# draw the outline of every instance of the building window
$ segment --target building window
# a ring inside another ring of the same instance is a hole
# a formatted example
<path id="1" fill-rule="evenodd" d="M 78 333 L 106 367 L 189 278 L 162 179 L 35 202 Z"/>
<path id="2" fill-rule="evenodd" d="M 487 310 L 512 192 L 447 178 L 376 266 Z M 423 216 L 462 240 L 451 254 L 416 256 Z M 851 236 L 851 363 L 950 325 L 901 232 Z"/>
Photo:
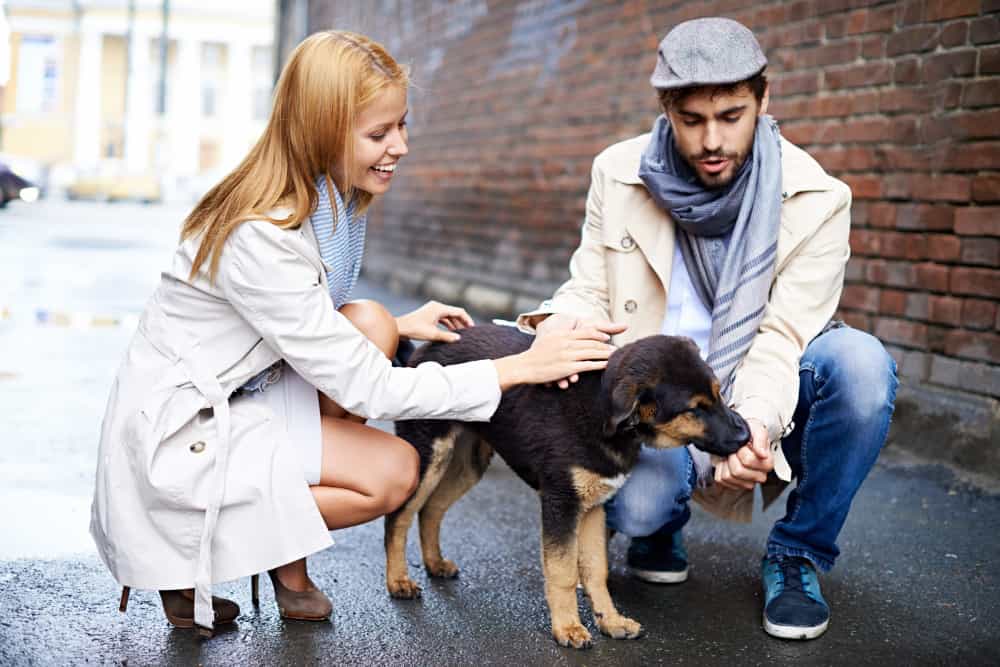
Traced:
<path id="1" fill-rule="evenodd" d="M 55 111 L 58 103 L 59 79 L 59 45 L 53 36 L 24 36 L 21 40 L 18 55 L 18 66 L 16 88 L 16 107 L 18 112 L 33 113 L 47 113 Z"/>
<path id="2" fill-rule="evenodd" d="M 220 91 L 224 80 L 225 52 L 224 45 L 216 43 L 206 43 L 202 44 L 201 63 L 202 76 L 201 81 L 201 112 L 203 117 L 214 117 L 219 115 L 219 105 Z"/>
<path id="3" fill-rule="evenodd" d="M 272 102 L 271 98 L 272 92 L 272 71 L 273 49 L 269 46 L 253 46 L 252 53 L 253 119 L 261 121 L 266 120 L 270 114 Z"/>

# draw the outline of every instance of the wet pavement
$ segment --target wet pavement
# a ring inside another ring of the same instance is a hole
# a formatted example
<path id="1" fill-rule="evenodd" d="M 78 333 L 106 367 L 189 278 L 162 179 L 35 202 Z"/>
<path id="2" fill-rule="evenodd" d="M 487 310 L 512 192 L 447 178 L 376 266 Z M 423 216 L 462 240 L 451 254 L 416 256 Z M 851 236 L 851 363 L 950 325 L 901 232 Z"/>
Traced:
<path id="1" fill-rule="evenodd" d="M 234 627 L 207 642 L 166 624 L 155 591 L 134 591 L 127 614 L 117 612 L 118 588 L 96 556 L 87 529 L 98 433 L 107 391 L 139 312 L 168 257 L 184 210 L 161 207 L 43 202 L 0 211 L 0 508 L 0 665 L 129 664 L 533 665 L 748 664 L 844 665 L 1000 664 L 1000 574 L 1000 496 L 997 483 L 973 484 L 942 465 L 916 461 L 891 444 L 858 496 L 841 538 L 842 557 L 834 571 L 823 577 L 823 591 L 832 608 L 831 629 L 818 640 L 802 643 L 770 639 L 760 628 L 759 558 L 769 527 L 781 514 L 781 502 L 748 526 L 722 523 L 697 510 L 686 534 L 692 565 L 688 583 L 656 587 L 629 578 L 624 567 L 624 539 L 612 541 L 610 589 L 620 609 L 645 624 L 646 636 L 633 642 L 599 637 L 589 652 L 560 648 L 550 638 L 540 573 L 538 500 L 503 465 L 495 463 L 482 482 L 447 515 L 442 536 L 443 549 L 463 570 L 455 581 L 430 580 L 423 574 L 414 531 L 407 551 L 412 573 L 425 590 L 421 601 L 393 601 L 385 592 L 381 521 L 335 533 L 336 546 L 309 559 L 313 579 L 334 599 L 335 611 L 330 623 L 282 622 L 268 584 L 263 582 L 260 609 L 251 607 L 248 580 L 217 586 L 217 593 L 234 598 L 244 610 Z M 363 282 L 357 295 L 379 298 L 395 313 L 420 304 Z M 596 629 L 581 597 L 582 618 L 596 636 Z"/>

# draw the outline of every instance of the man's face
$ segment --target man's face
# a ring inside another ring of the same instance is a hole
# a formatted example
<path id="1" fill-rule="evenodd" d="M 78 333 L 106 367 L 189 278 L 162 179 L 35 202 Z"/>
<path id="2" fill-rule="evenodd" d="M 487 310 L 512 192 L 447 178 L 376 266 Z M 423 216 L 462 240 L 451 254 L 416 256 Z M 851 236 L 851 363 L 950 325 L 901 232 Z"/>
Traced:
<path id="1" fill-rule="evenodd" d="M 767 90 L 759 104 L 749 86 L 742 86 L 732 93 L 715 93 L 710 89 L 693 92 L 671 107 L 667 113 L 678 150 L 687 163 L 693 168 L 702 184 L 708 188 L 726 187 L 750 154 L 758 116 L 766 113 L 769 97 Z"/>

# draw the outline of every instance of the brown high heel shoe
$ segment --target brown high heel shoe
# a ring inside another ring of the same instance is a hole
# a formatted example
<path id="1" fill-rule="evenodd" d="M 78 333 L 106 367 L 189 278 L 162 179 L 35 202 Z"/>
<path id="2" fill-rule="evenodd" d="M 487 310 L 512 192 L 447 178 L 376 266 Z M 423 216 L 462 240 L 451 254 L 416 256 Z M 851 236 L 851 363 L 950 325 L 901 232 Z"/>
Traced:
<path id="1" fill-rule="evenodd" d="M 194 618 L 194 600 L 193 593 L 189 590 L 160 590 L 160 596 L 166 618 L 174 626 L 180 628 L 190 628 L 195 627 Z M 233 601 L 223 598 L 213 596 L 212 600 L 214 615 L 214 625 L 221 625 L 233 623 L 240 613 L 239 606 Z M 130 595 L 130 587 L 124 585 L 121 596 L 119 611 L 125 613 Z M 212 630 L 198 626 L 198 633 L 203 636 L 212 637 Z"/>
<path id="2" fill-rule="evenodd" d="M 268 571 L 275 593 L 275 597 L 279 610 L 280 616 L 285 619 L 315 621 L 328 620 L 332 612 L 332 604 L 328 597 L 321 591 L 313 586 L 310 590 L 301 592 L 292 590 L 283 585 L 277 576 L 275 570 Z M 252 601 L 256 607 L 259 603 L 259 575 L 255 574 L 251 578 L 251 585 Z"/>

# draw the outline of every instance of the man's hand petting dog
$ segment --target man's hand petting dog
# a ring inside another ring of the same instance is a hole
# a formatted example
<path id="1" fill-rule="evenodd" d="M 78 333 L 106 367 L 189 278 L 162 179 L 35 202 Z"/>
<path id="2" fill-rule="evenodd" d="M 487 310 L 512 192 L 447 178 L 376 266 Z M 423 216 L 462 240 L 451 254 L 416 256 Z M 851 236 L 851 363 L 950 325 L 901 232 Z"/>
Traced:
<path id="1" fill-rule="evenodd" d="M 751 432 L 751 440 L 733 454 L 715 464 L 715 482 L 726 488 L 737 490 L 745 489 L 750 491 L 756 484 L 766 482 L 767 475 L 774 467 L 773 454 L 770 449 L 767 429 L 761 421 L 753 418 L 746 420 Z"/>
<path id="2" fill-rule="evenodd" d="M 615 335 L 623 332 L 627 329 L 627 325 L 609 321 L 584 319 L 570 314 L 554 313 L 537 323 L 536 332 L 538 337 L 544 337 L 551 334 L 562 331 L 581 329 L 593 329 L 602 334 Z M 577 382 L 579 378 L 579 373 L 574 373 L 556 381 L 559 389 L 567 389 L 571 383 Z M 596 340 L 608 340 L 607 336 Z"/>
<path id="3" fill-rule="evenodd" d="M 457 330 L 473 326 L 474 322 L 467 312 L 462 308 L 448 305 L 433 301 L 429 301 L 418 309 L 396 319 L 399 336 L 408 339 L 436 342 L 455 342 L 461 338 Z M 443 325 L 447 330 L 441 329 L 438 325 Z"/>

